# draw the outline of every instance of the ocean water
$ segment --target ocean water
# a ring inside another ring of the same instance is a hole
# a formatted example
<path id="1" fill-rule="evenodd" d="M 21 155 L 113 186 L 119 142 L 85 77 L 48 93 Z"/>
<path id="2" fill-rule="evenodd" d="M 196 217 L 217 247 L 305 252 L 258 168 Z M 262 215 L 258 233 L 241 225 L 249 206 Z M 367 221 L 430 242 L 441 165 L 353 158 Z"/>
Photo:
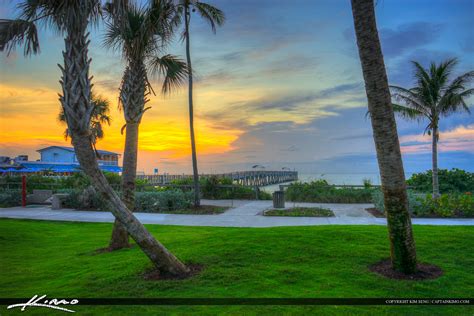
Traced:
<path id="1" fill-rule="evenodd" d="M 342 185 L 363 185 L 365 179 L 370 180 L 371 183 L 375 185 L 380 185 L 380 173 L 305 173 L 302 174 L 298 174 L 299 182 L 304 182 L 306 183 L 321 179 L 326 180 L 329 184 Z M 262 187 L 263 190 L 270 193 L 279 190 L 279 185 L 271 185 Z M 406 176 L 408 179 L 412 173 L 407 173 Z"/>

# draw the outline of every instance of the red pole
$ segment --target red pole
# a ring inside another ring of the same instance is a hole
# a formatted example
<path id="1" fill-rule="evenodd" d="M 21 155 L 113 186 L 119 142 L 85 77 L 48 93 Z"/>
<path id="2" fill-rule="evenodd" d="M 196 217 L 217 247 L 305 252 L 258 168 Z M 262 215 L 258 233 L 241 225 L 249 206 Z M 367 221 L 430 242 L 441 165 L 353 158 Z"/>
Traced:
<path id="1" fill-rule="evenodd" d="M 22 178 L 22 206 L 25 207 L 26 207 L 26 175 L 23 175 Z"/>

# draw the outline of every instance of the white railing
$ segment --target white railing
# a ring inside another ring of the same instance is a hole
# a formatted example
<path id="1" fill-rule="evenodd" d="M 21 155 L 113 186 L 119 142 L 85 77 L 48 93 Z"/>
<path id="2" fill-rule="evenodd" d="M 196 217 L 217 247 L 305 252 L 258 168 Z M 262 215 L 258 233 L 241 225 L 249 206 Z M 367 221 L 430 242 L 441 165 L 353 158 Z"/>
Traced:
<path id="1" fill-rule="evenodd" d="M 110 161 L 102 160 L 98 160 L 98 164 L 100 165 L 111 166 L 118 166 L 118 161 Z"/>

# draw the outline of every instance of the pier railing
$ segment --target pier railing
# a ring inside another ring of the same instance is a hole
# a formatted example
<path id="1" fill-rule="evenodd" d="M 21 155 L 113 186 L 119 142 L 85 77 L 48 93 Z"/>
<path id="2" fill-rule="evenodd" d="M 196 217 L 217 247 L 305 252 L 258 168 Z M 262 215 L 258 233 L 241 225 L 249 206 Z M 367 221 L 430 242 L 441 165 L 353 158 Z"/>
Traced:
<path id="1" fill-rule="evenodd" d="M 298 179 L 298 171 L 270 171 L 260 170 L 258 171 L 246 171 L 215 174 L 201 174 L 200 178 L 216 177 L 219 178 L 229 178 L 236 184 L 252 187 L 259 186 L 264 186 L 288 182 L 297 181 Z M 179 175 L 161 174 L 159 175 L 138 175 L 137 178 L 145 180 L 150 184 L 156 185 L 172 183 L 174 180 L 191 179 L 193 175 Z"/>

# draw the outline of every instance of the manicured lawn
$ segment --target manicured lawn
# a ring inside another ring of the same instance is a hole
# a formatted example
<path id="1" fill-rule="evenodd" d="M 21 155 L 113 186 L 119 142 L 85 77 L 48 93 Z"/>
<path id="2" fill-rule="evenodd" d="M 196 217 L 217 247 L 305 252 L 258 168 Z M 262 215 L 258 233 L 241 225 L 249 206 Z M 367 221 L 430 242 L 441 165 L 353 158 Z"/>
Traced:
<path id="1" fill-rule="evenodd" d="M 301 217 L 333 217 L 334 213 L 331 210 L 317 207 L 295 207 L 288 209 L 274 209 L 263 212 L 265 216 L 280 216 Z"/>
<path id="2" fill-rule="evenodd" d="M 165 226 L 147 225 L 153 234 L 186 263 L 196 263 L 204 266 L 204 270 L 198 275 L 186 280 L 146 281 L 140 276 L 151 264 L 137 247 L 112 253 L 95 253 L 96 249 L 106 246 L 111 233 L 112 224 L 94 223 L 73 223 L 1 219 L 0 227 L 0 297 L 30 297 L 36 294 L 46 294 L 50 297 L 234 297 L 411 297 L 423 298 L 474 297 L 474 227 L 450 227 L 414 226 L 419 259 L 439 266 L 446 272 L 438 279 L 418 282 L 388 280 L 370 272 L 367 266 L 389 255 L 386 226 L 326 226 L 267 228 L 262 229 Z M 362 312 L 375 315 L 399 313 L 404 314 L 472 315 L 473 307 L 405 306 L 305 306 L 142 306 L 106 306 L 102 307 L 78 306 L 73 309 L 89 315 L 102 314 L 186 314 L 192 312 L 208 315 L 222 313 L 254 315 L 259 314 L 272 315 L 284 313 L 315 314 L 353 314 Z M 45 310 L 29 309 L 28 313 L 41 314 Z M 8 314 L 3 305 L 0 314 Z"/>

